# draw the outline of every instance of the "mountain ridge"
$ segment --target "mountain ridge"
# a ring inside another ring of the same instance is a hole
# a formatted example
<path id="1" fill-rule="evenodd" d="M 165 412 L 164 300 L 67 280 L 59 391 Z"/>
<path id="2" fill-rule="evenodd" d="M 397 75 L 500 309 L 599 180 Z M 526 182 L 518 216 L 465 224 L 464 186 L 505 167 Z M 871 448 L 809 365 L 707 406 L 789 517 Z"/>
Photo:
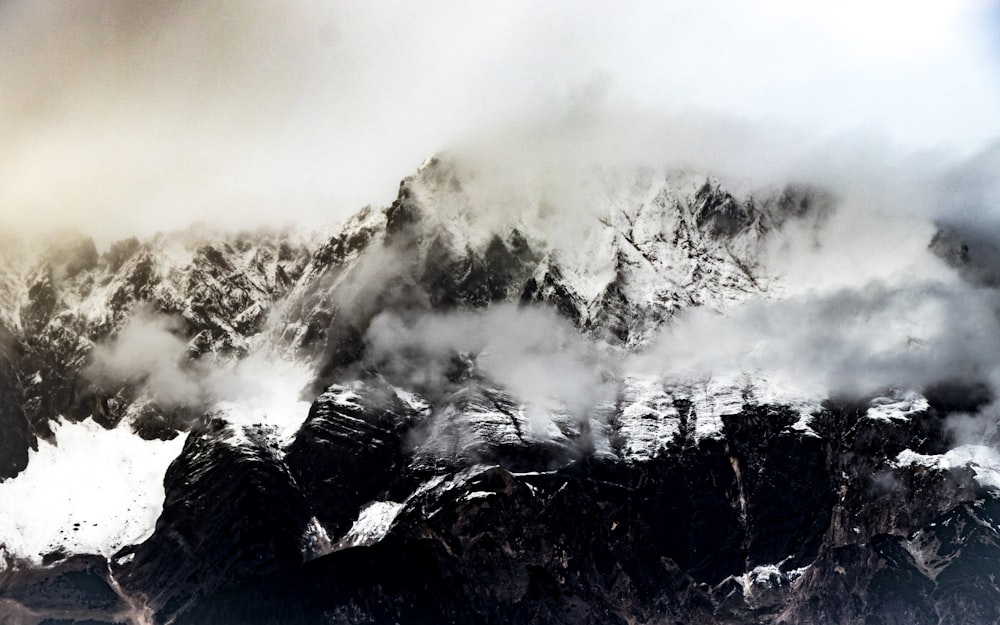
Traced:
<path id="1" fill-rule="evenodd" d="M 649 348 L 682 311 L 701 309 L 724 315 L 745 301 L 783 296 L 782 280 L 761 256 L 788 224 L 819 230 L 838 204 L 831 192 L 799 185 L 736 197 L 715 177 L 680 172 L 600 172 L 579 190 L 507 188 L 442 156 L 402 182 L 397 199 L 385 209 L 365 208 L 330 237 L 316 241 L 292 232 L 198 236 L 164 235 L 150 242 L 120 241 L 102 254 L 86 238 L 66 239 L 31 262 L 8 255 L 0 279 L 0 323 L 6 337 L 0 357 L 0 403 L 6 423 L 2 467 L 7 481 L 29 474 L 33 452 L 60 439 L 49 423 L 85 421 L 184 444 L 167 471 L 164 501 L 151 536 L 94 565 L 54 543 L 49 553 L 15 554 L 7 544 L 0 579 L 0 615 L 26 623 L 42 622 L 53 585 L 93 622 L 178 623 L 546 622 L 863 623 L 930 622 L 930 614 L 974 606 L 981 623 L 1000 615 L 1000 590 L 975 568 L 1000 537 L 988 519 L 972 542 L 961 532 L 934 543 L 942 517 L 992 519 L 1000 466 L 981 444 L 962 444 L 949 424 L 993 399 L 975 380 L 924 388 L 891 388 L 861 397 L 804 394 L 755 371 L 681 377 L 620 364 Z M 953 574 L 976 580 L 977 596 L 934 591 L 937 578 Z M 560 201 L 580 200 L 573 223 L 561 223 Z M 859 598 L 846 606 L 830 599 L 831 591 Z M 928 564 L 947 542 L 950 556 Z M 413 575 L 393 572 L 401 558 Z"/>

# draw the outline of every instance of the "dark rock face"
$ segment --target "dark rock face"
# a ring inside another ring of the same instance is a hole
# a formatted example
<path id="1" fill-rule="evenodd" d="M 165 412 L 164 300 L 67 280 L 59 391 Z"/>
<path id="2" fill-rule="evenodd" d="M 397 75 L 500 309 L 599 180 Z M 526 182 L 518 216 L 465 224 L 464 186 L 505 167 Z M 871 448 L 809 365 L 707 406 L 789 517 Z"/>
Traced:
<path id="1" fill-rule="evenodd" d="M 115 556 L 115 574 L 124 589 L 156 613 L 156 623 L 165 623 L 205 593 L 247 577 L 294 565 L 302 560 L 302 543 L 309 517 L 307 505 L 273 443 L 258 426 L 233 426 L 218 418 L 208 418 L 191 432 L 180 457 L 170 467 L 165 478 L 166 500 L 153 537 L 138 546 L 127 548 Z"/>
<path id="2" fill-rule="evenodd" d="M 233 618 L 249 623 L 389 622 L 412 623 L 476 622 L 487 623 L 625 623 L 630 619 L 684 618 L 689 623 L 711 623 L 710 604 L 694 583 L 674 566 L 639 548 L 643 530 L 629 527 L 629 520 L 608 501 L 595 503 L 594 497 L 620 499 L 625 493 L 584 476 L 548 476 L 529 481 L 497 468 L 482 470 L 457 485 L 417 495 L 391 534 L 379 544 L 337 552 L 288 572 L 210 598 L 183 618 L 184 623 L 205 623 Z M 566 519 L 579 519 L 579 506 L 586 505 L 593 519 L 585 523 L 566 523 Z M 259 600 L 244 604 L 243 597 L 253 595 Z M 616 494 L 597 492 L 609 488 L 620 491 Z"/>
<path id="3" fill-rule="evenodd" d="M 376 382 L 370 385 L 357 384 L 332 388 L 318 398 L 311 408 L 309 416 L 288 448 L 285 460 L 298 486 L 316 517 L 332 535 L 341 535 L 346 532 L 361 506 L 387 490 L 388 486 L 400 477 L 407 456 L 406 435 L 417 423 L 418 416 L 412 408 L 404 404 L 388 384 Z"/>
<path id="4" fill-rule="evenodd" d="M 805 596 L 778 620 L 782 623 L 882 623 L 888 625 L 954 623 L 994 623 L 1000 619 L 1000 590 L 994 580 L 997 560 L 1000 555 L 1000 532 L 997 524 L 1000 502 L 993 498 L 972 503 L 962 504 L 933 519 L 907 535 L 879 534 L 866 544 L 845 545 L 824 553 L 804 577 L 799 592 Z"/>
<path id="5" fill-rule="evenodd" d="M 997 499 L 980 488 L 969 474 L 894 465 L 899 449 L 939 450 L 948 435 L 934 408 L 914 418 L 914 427 L 890 429 L 880 445 L 872 436 L 883 424 L 865 416 L 865 401 L 832 403 L 812 420 L 818 434 L 793 428 L 797 415 L 780 406 L 746 404 L 739 413 L 724 416 L 721 436 L 694 440 L 683 431 L 663 453 L 644 461 L 627 461 L 607 455 L 559 456 L 555 447 L 534 447 L 527 439 L 520 451 L 499 433 L 479 439 L 480 451 L 430 459 L 426 447 L 407 445 L 408 427 L 421 422 L 383 381 L 334 388 L 320 399 L 289 452 L 289 463 L 310 494 L 310 507 L 335 539 L 368 500 L 402 502 L 386 534 L 303 564 L 296 564 L 205 595 L 180 615 L 178 623 L 591 623 L 670 622 L 699 623 L 933 623 L 943 614 L 961 614 L 965 623 L 993 623 L 1000 608 L 1000 588 L 989 575 L 998 548 Z M 481 388 L 464 407 L 473 412 L 481 408 Z M 562 468 L 545 468 L 544 456 Z"/>
<path id="6" fill-rule="evenodd" d="M 743 550 L 749 568 L 783 561 L 791 569 L 808 564 L 818 550 L 823 532 L 829 522 L 830 508 L 833 502 L 833 480 L 830 472 L 828 453 L 819 438 L 791 434 L 788 430 L 798 416 L 774 406 L 746 407 L 741 414 L 724 419 L 732 466 L 747 505 L 740 512 L 748 529 Z"/>
<path id="7" fill-rule="evenodd" d="M 756 216 L 752 207 L 741 206 L 733 196 L 726 192 L 714 187 L 707 182 L 697 193 L 695 197 L 695 216 L 698 227 L 713 237 L 729 238 L 750 225 Z"/>
<path id="8" fill-rule="evenodd" d="M 36 439 L 32 434 L 22 408 L 23 399 L 15 371 L 0 350 L 0 479 L 14 477 L 27 466 L 29 448 L 36 444 Z"/>
<path id="9" fill-rule="evenodd" d="M 579 274 L 588 265 L 514 227 L 465 240 L 427 206 L 428 188 L 462 200 L 463 185 L 446 163 L 435 162 L 404 183 L 390 208 L 361 211 L 340 233 L 310 250 L 287 239 L 240 235 L 185 244 L 189 260 L 163 259 L 155 242 L 123 241 L 101 256 L 85 240 L 25 271 L 18 331 L 3 337 L 8 360 L 0 357 L 0 478 L 23 470 L 29 448 L 56 414 L 118 428 L 124 421 L 144 438 L 170 438 L 189 428 L 186 445 L 165 476 L 165 505 L 152 537 L 110 559 L 50 554 L 40 567 L 0 573 L 0 617 L 55 623 L 109 623 L 140 615 L 160 624 L 578 623 L 792 624 L 996 623 L 999 619 L 1000 497 L 974 470 L 901 460 L 919 454 L 938 457 L 956 442 L 946 426 L 952 413 L 975 410 L 993 399 L 978 381 L 947 381 L 923 391 L 927 403 L 899 418 L 872 416 L 873 398 L 836 398 L 808 415 L 791 406 L 756 403 L 749 393 L 717 410 L 677 390 L 647 400 L 653 408 L 629 415 L 623 393 L 581 415 L 548 414 L 543 435 L 529 428 L 524 401 L 477 370 L 476 354 L 452 353 L 445 381 L 422 387 L 371 356 L 366 335 L 376 315 L 481 310 L 500 302 L 551 307 L 587 336 L 624 350 L 635 347 L 685 306 L 719 306 L 767 289 L 753 254 L 763 237 L 789 220 L 823 216 L 834 200 L 814 189 L 791 187 L 765 199 L 737 198 L 709 178 L 688 198 L 666 183 L 641 190 L 648 201 L 601 221 L 600 279 Z M 240 358 L 262 339 L 318 367 L 317 399 L 292 441 L 280 444 L 274 431 L 233 416 L 140 402 L 140 389 L 93 384 L 79 375 L 94 343 L 114 336 L 139 307 L 177 316 L 190 359 Z M 979 268 L 984 249 L 946 232 L 933 240 L 932 248 L 980 287 L 995 285 Z M 98 314 L 80 315 L 72 304 L 98 301 Z"/>

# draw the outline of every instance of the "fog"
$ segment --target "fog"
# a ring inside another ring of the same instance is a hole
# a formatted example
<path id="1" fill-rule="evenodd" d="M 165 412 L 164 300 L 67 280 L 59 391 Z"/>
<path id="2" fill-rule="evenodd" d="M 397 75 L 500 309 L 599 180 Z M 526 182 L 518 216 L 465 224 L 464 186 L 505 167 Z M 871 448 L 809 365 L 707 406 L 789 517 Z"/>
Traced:
<path id="1" fill-rule="evenodd" d="M 676 376 L 708 377 L 722 373 L 757 372 L 784 386 L 802 390 L 804 396 L 827 397 L 833 394 L 864 396 L 896 389 L 922 390 L 937 383 L 952 381 L 992 381 L 1000 370 L 1000 337 L 997 314 L 1000 297 L 994 290 L 978 290 L 964 285 L 918 282 L 891 288 L 876 282 L 863 287 L 811 298 L 795 297 L 773 301 L 755 301 L 722 315 L 701 309 L 688 311 L 632 363 L 637 370 L 660 370 Z"/>
<path id="2" fill-rule="evenodd" d="M 459 378 L 469 374 L 478 375 L 508 391 L 523 405 L 530 425 L 543 432 L 553 413 L 565 411 L 581 421 L 589 417 L 590 411 L 600 402 L 613 400 L 615 389 L 609 375 L 614 362 L 607 350 L 588 340 L 567 320 L 549 309 L 506 304 L 493 307 L 484 312 L 459 312 L 435 315 L 415 314 L 409 318 L 390 312 L 380 314 L 372 321 L 366 335 L 369 363 L 396 383 L 420 391 L 435 400 L 464 384 Z M 467 359 L 468 372 L 456 372 L 456 356 Z"/>
<path id="3" fill-rule="evenodd" d="M 656 8 L 644 3 L 424 3 L 419 7 L 386 2 L 245 1 L 133 3 L 122 0 L 12 0 L 0 5 L 0 229 L 29 235 L 54 227 L 79 228 L 105 245 L 116 238 L 184 227 L 197 220 L 230 229 L 289 222 L 307 227 L 341 221 L 365 204 L 386 205 L 394 198 L 399 180 L 433 154 L 446 153 L 458 163 L 483 224 L 503 223 L 510 197 L 548 203 L 546 234 L 566 250 L 587 233 L 576 226 L 607 209 L 586 182 L 595 172 L 682 169 L 716 174 L 738 195 L 794 183 L 812 184 L 836 197 L 838 207 L 821 229 L 795 222 L 768 240 L 761 262 L 780 279 L 781 299 L 752 302 L 722 317 L 700 310 L 685 314 L 639 355 L 612 357 L 576 337 L 547 312 L 502 308 L 482 316 L 376 317 L 368 335 L 381 366 L 426 387 L 441 381 L 451 352 L 474 352 L 482 371 L 541 407 L 555 395 L 581 415 L 604 395 L 606 372 L 637 367 L 670 375 L 708 375 L 726 368 L 761 370 L 825 392 L 869 392 L 898 384 L 926 385 L 948 374 L 996 379 L 996 304 L 990 276 L 1000 276 L 998 154 L 1000 85 L 997 5 L 984 0 L 941 2 L 728 2 L 720 6 L 684 0 Z M 184 344 L 164 318 L 141 316 L 96 352 L 90 374 L 95 380 L 132 380 L 166 402 L 217 401 L 253 391 L 256 378 L 231 369 L 203 370 L 183 361 Z M 973 269 L 957 273 L 927 248 L 939 227 L 955 228 L 970 245 Z M 432 359 L 425 369 L 384 357 L 409 349 Z M 371 261 L 361 273 L 377 280 L 379 264 Z M 543 371 L 551 374 L 545 389 L 536 388 Z"/>
<path id="4" fill-rule="evenodd" d="M 444 149 L 495 144 L 496 128 L 530 136 L 539 128 L 559 129 L 553 146 L 573 145 L 594 159 L 663 160 L 695 151 L 718 167 L 769 173 L 803 163 L 803 147 L 818 155 L 846 142 L 855 156 L 878 162 L 868 143 L 902 154 L 931 149 L 965 156 L 1000 134 L 997 58 L 995 3 L 982 0 L 946 2 L 816 2 L 803 6 L 781 0 L 710 5 L 686 0 L 655 8 L 647 3 L 425 3 L 222 0 L 206 3 L 168 2 L 8 0 L 0 8 L 0 227 L 24 233 L 57 226 L 81 228 L 103 244 L 125 235 L 146 235 L 199 220 L 230 228 L 289 221 L 309 225 L 339 221 L 365 204 L 390 202 L 399 180 L 426 158 Z"/>
<path id="5" fill-rule="evenodd" d="M 168 408 L 181 407 L 194 410 L 196 414 L 224 403 L 235 418 L 245 413 L 267 417 L 269 423 L 283 425 L 289 420 L 296 428 L 308 411 L 301 397 L 302 390 L 310 382 L 311 370 L 307 365 L 284 360 L 264 346 L 239 359 L 217 359 L 210 355 L 198 360 L 191 360 L 180 321 L 176 318 L 149 310 L 137 309 L 115 337 L 95 346 L 83 376 L 109 392 L 128 387 Z"/>

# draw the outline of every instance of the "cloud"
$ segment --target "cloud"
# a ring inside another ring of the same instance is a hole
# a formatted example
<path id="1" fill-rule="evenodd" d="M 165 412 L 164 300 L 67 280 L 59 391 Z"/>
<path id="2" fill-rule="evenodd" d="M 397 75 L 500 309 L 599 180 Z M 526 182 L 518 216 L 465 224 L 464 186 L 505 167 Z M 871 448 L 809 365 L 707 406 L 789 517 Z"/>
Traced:
<path id="1" fill-rule="evenodd" d="M 754 371 L 786 387 L 802 390 L 805 395 L 823 397 L 843 393 L 861 396 L 891 389 L 924 389 L 936 384 L 959 380 L 967 384 L 996 380 L 1000 369 L 999 293 L 959 283 L 919 282 L 890 287 L 877 283 L 823 295 L 754 301 L 721 315 L 701 309 L 688 310 L 669 327 L 655 344 L 629 364 L 632 369 L 661 371 L 667 376 L 710 376 Z"/>
<path id="2" fill-rule="evenodd" d="M 807 376 L 818 388 L 863 390 L 904 380 L 928 384 L 940 373 L 991 374 L 993 293 L 966 285 L 926 248 L 938 225 L 961 225 L 963 233 L 1000 234 L 997 164 L 1000 95 L 995 48 L 995 3 L 976 0 L 950 2 L 734 0 L 713 6 L 691 0 L 661 4 L 584 2 L 422 3 L 223 0 L 214 3 L 11 0 L 0 5 L 0 229 L 29 233 L 54 226 L 80 228 L 105 245 L 114 238 L 182 227 L 197 219 L 230 228 L 291 221 L 306 225 L 340 221 L 366 203 L 385 205 L 419 162 L 443 150 L 456 156 L 484 218 L 500 219 L 518 197 L 551 207 L 545 231 L 565 250 L 589 232 L 576 224 L 605 209 L 591 184 L 594 171 L 681 168 L 715 173 L 740 194 L 791 182 L 817 185 L 835 194 L 839 205 L 820 233 L 790 227 L 769 240 L 763 261 L 783 278 L 785 300 L 752 302 L 723 319 L 698 310 L 685 315 L 642 359 L 666 373 L 744 366 Z M 415 352 L 434 364 L 422 370 L 401 361 L 399 374 L 422 375 L 426 384 L 447 375 L 447 352 L 474 352 L 479 368 L 541 406 L 556 396 L 581 413 L 603 393 L 608 360 L 546 313 L 502 308 L 473 316 L 420 317 L 380 315 L 368 333 L 378 359 Z M 113 342 L 95 347 L 92 377 L 137 382 L 166 402 L 215 401 L 250 394 L 267 375 L 267 364 L 218 367 L 185 361 L 185 342 L 167 319 L 146 316 L 132 321 Z M 376 262 L 364 271 L 381 276 Z"/>
<path id="3" fill-rule="evenodd" d="M 203 388 L 187 360 L 187 343 L 180 335 L 180 325 L 175 319 L 138 310 L 114 339 L 107 343 L 95 345 L 91 355 L 91 362 L 84 372 L 87 377 L 100 383 L 112 385 L 134 385 L 143 387 L 157 399 L 167 405 L 197 406 L 205 401 Z"/>
<path id="4" fill-rule="evenodd" d="M 732 1 L 716 7 L 686 0 L 667 4 L 570 2 L 455 3 L 436 0 L 417 7 L 388 2 L 222 0 L 210 3 L 166 2 L 11 0 L 0 6 L 0 219 L 5 230 L 30 231 L 56 224 L 86 230 L 104 243 L 118 237 L 180 227 L 197 219 L 235 228 L 290 220 L 309 224 L 339 221 L 365 203 L 383 204 L 391 200 L 397 182 L 425 158 L 449 146 L 473 143 L 482 131 L 506 120 L 524 120 L 524 131 L 544 120 L 568 119 L 585 129 L 588 116 L 612 117 L 623 134 L 656 140 L 661 118 L 681 122 L 661 140 L 684 146 L 707 133 L 685 134 L 687 114 L 705 112 L 755 128 L 783 127 L 791 140 L 812 144 L 861 128 L 891 144 L 930 146 L 948 143 L 968 151 L 1000 131 L 1000 122 L 989 112 L 1000 108 L 995 59 L 980 26 L 986 2 L 840 2 Z M 739 132 L 731 122 L 714 128 L 724 138 Z M 770 160 L 767 140 L 758 148 L 756 162 Z"/>
<path id="5" fill-rule="evenodd" d="M 263 347 L 236 361 L 215 359 L 209 355 L 192 361 L 180 322 L 175 318 L 141 309 L 135 311 L 123 328 L 112 339 L 96 345 L 91 353 L 90 362 L 83 372 L 84 377 L 112 392 L 119 388 L 129 387 L 167 407 L 181 407 L 202 411 L 221 403 L 237 408 L 236 412 L 266 417 L 273 423 L 292 422 L 296 427 L 306 413 L 307 406 L 302 403 L 301 393 L 309 382 L 312 372 L 310 366 L 287 361 Z"/>
<path id="6" fill-rule="evenodd" d="M 460 387 L 463 373 L 456 370 L 465 367 L 512 394 L 517 402 L 524 402 L 528 419 L 541 432 L 553 413 L 564 411 L 583 421 L 598 403 L 613 399 L 615 390 L 609 368 L 612 362 L 602 348 L 582 335 L 565 319 L 545 308 L 504 304 L 481 311 L 403 315 L 393 312 L 384 312 L 373 319 L 366 334 L 368 366 L 373 366 L 393 381 L 437 399 Z"/>
<path id="7" fill-rule="evenodd" d="M 593 255 L 596 248 L 583 236 L 617 197 L 607 184 L 629 185 L 637 170 L 621 165 L 627 154 L 641 154 L 639 162 L 687 162 L 720 174 L 724 185 L 738 192 L 772 193 L 787 181 L 815 184 L 832 198 L 833 208 L 823 220 L 790 220 L 763 240 L 762 272 L 776 278 L 772 292 L 719 314 L 705 309 L 687 310 L 671 321 L 645 350 L 622 359 L 591 345 L 590 350 L 573 348 L 567 363 L 542 363 L 538 371 L 573 372 L 555 378 L 583 380 L 582 384 L 561 390 L 567 396 L 591 385 L 606 391 L 608 372 L 659 373 L 669 380 L 756 372 L 779 384 L 814 398 L 843 393 L 862 395 L 894 389 L 925 389 L 955 380 L 990 383 L 995 395 L 1000 395 L 1000 360 L 999 293 L 969 279 L 972 273 L 949 266 L 930 245 L 941 225 L 950 221 L 966 224 L 960 236 L 975 246 L 974 233 L 995 246 L 1000 229 L 995 146 L 961 160 L 943 152 L 903 153 L 863 137 L 804 145 L 759 126 L 733 126 L 744 133 L 711 133 L 726 126 L 710 116 L 688 115 L 688 123 L 663 125 L 663 136 L 621 135 L 622 119 L 581 103 L 587 114 L 562 118 L 565 126 L 542 123 L 518 129 L 504 126 L 451 153 L 460 191 L 432 197 L 438 212 L 452 211 L 483 232 L 532 216 L 547 245 Z M 528 312 L 513 308 L 480 314 L 410 317 L 387 313 L 377 318 L 367 336 L 383 366 L 410 381 L 432 387 L 450 374 L 453 353 L 511 348 L 510 362 L 532 362 L 531 342 L 544 345 L 544 338 L 524 329 L 537 327 L 554 336 L 565 336 Z M 519 383 L 511 373 L 527 372 L 528 379 L 546 379 L 527 365 L 490 372 L 505 385 Z M 759 145 L 768 145 L 770 161 L 754 163 Z M 660 143 L 655 139 L 682 132 L 688 140 Z M 560 347 L 552 347 L 554 356 L 568 353 Z M 602 97 L 598 89 L 581 97 Z M 541 396 L 528 387 L 527 396 Z"/>

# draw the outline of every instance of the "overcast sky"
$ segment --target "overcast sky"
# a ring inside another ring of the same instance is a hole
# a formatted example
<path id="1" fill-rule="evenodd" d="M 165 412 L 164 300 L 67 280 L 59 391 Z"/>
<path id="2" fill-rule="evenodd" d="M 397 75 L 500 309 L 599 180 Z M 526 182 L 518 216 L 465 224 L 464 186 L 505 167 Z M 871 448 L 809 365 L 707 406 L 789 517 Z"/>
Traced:
<path id="1" fill-rule="evenodd" d="M 762 0 L 643 2 L 373 2 L 220 0 L 215 2 L 103 0 L 1 0 L 0 5 L 0 226 L 24 232 L 55 226 L 81 227 L 103 242 L 131 233 L 146 234 L 200 220 L 231 226 L 294 221 L 310 224 L 336 222 L 366 203 L 385 204 L 393 199 L 399 180 L 435 152 L 525 120 L 604 116 L 633 120 L 630 132 L 642 134 L 646 120 L 652 135 L 673 123 L 707 113 L 750 128 L 781 128 L 786 135 L 809 143 L 859 135 L 902 152 L 934 150 L 969 156 L 1000 136 L 1000 3 L 983 0 Z"/>

